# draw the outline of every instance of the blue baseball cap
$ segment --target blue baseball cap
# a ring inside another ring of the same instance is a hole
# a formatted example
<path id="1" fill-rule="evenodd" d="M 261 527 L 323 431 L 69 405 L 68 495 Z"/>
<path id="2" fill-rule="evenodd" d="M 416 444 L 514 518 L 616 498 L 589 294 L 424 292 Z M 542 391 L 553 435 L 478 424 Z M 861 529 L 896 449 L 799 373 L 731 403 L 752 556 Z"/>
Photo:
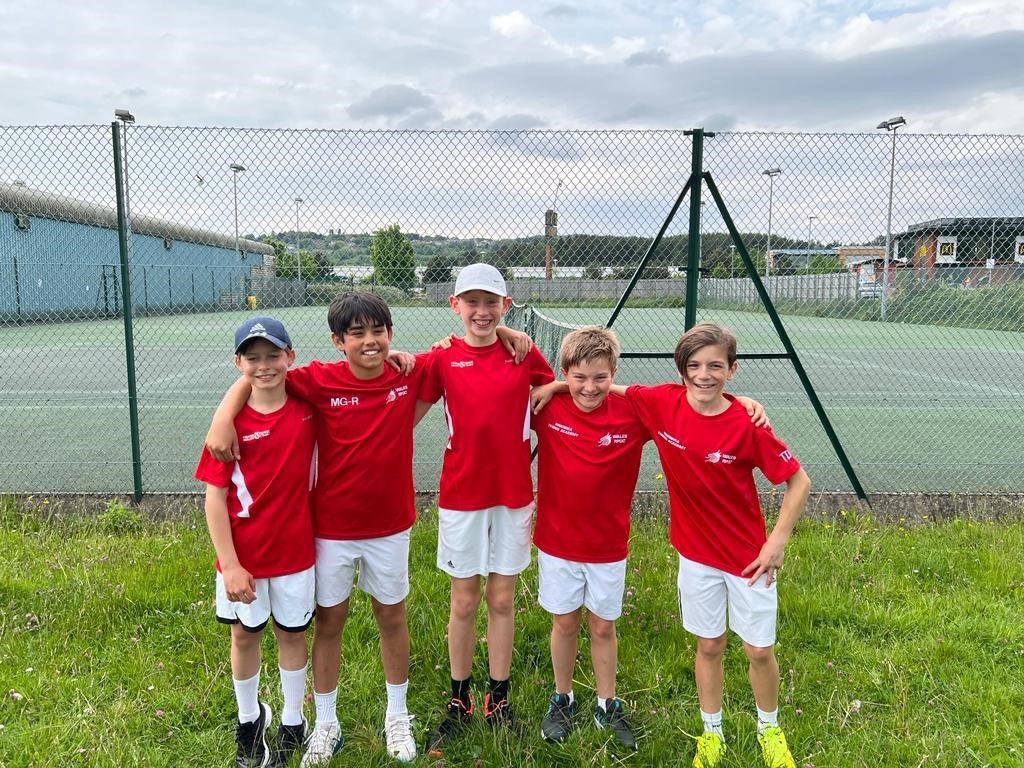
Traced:
<path id="1" fill-rule="evenodd" d="M 282 323 L 273 317 L 260 316 L 245 321 L 235 330 L 235 354 L 239 354 L 243 346 L 252 339 L 262 338 L 282 349 L 291 348 L 292 344 L 290 337 Z"/>

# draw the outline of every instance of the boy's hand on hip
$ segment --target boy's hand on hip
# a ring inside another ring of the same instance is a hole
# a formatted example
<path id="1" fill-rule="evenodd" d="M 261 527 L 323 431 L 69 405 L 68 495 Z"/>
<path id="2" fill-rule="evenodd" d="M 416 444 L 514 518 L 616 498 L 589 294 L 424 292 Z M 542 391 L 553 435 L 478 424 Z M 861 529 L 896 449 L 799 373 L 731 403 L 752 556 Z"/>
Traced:
<path id="1" fill-rule="evenodd" d="M 742 571 L 742 576 L 750 576 L 747 582 L 749 586 L 753 586 L 761 576 L 765 575 L 765 586 L 769 587 L 777 577 L 777 572 L 781 569 L 784 559 L 785 544 L 776 542 L 769 537 L 761 549 L 757 558 Z"/>

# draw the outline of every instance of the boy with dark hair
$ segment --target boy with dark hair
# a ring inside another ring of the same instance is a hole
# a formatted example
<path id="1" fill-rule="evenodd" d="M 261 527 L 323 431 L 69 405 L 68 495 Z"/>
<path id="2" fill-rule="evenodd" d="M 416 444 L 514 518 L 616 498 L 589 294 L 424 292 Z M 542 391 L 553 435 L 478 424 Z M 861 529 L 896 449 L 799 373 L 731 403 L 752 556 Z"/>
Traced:
<path id="1" fill-rule="evenodd" d="M 216 619 L 231 626 L 231 667 L 238 710 L 236 768 L 284 764 L 304 738 L 303 704 L 307 657 L 305 631 L 311 623 L 314 599 L 314 560 L 313 529 L 309 500 L 316 432 L 315 413 L 307 403 L 287 396 L 285 389 L 286 372 L 296 357 L 288 333 L 278 320 L 259 316 L 243 323 L 236 329 L 234 362 L 249 390 L 248 398 L 232 422 L 241 438 L 240 456 L 230 463 L 218 461 L 204 448 L 194 475 L 206 484 L 205 513 L 216 556 Z M 272 717 L 270 707 L 258 700 L 262 633 L 271 617 L 279 651 L 279 668 L 284 707 L 273 753 L 267 748 L 266 733 Z"/>
<path id="2" fill-rule="evenodd" d="M 774 653 L 777 618 L 776 576 L 783 563 L 785 546 L 804 508 L 810 489 L 810 480 L 787 446 L 767 427 L 753 426 L 740 404 L 723 390 L 736 371 L 736 340 L 732 333 L 716 325 L 702 322 L 682 335 L 673 355 L 684 385 L 630 386 L 625 395 L 655 439 L 668 487 L 670 502 L 670 539 L 679 554 L 678 594 L 683 626 L 697 637 L 695 675 L 705 733 L 698 739 L 693 765 L 697 768 L 720 766 L 726 747 L 722 728 L 723 666 L 727 626 L 740 636 L 749 664 L 749 678 L 757 709 L 758 740 L 766 768 L 794 768 L 794 762 L 778 720 L 779 671 Z M 752 472 L 757 467 L 771 483 L 787 483 L 778 518 L 768 536 Z"/>
<path id="3" fill-rule="evenodd" d="M 308 401 L 320 416 L 317 444 L 319 473 L 312 497 L 316 556 L 316 616 L 312 651 L 316 723 L 308 738 L 302 766 L 325 765 L 344 743 L 336 713 L 342 637 L 353 583 L 369 595 L 380 634 L 380 652 L 386 681 L 387 703 L 384 731 L 387 752 L 402 762 L 414 760 L 416 752 L 407 705 L 409 641 L 405 601 L 408 591 L 408 553 L 410 532 L 415 516 L 412 474 L 413 426 L 430 405 L 416 402 L 424 367 L 418 364 L 407 377 L 386 364 L 394 327 L 388 305 L 373 293 L 353 292 L 336 297 L 327 310 L 332 342 L 347 359 L 328 363 L 314 361 L 289 373 L 288 391 Z M 247 382 L 233 384 L 217 413 L 208 443 L 222 445 L 231 441 L 224 422 L 236 408 Z"/>
<path id="4" fill-rule="evenodd" d="M 514 633 L 514 597 L 517 577 L 530 563 L 530 534 L 533 511 L 533 491 L 530 470 L 530 387 L 553 380 L 551 368 L 533 345 L 521 366 L 498 344 L 498 324 L 511 303 L 502 274 L 490 264 L 474 263 L 461 269 L 449 304 L 464 324 L 464 337 L 452 340 L 449 349 L 434 349 L 421 396 L 432 403 L 443 396 L 449 436 L 443 460 L 438 505 L 439 528 L 437 566 L 452 579 L 448 641 L 452 693 L 443 719 L 429 736 L 428 749 L 438 755 L 445 742 L 463 728 L 474 710 L 470 691 L 477 611 L 481 600 L 481 577 L 486 578 L 487 632 L 489 684 L 484 700 L 484 716 L 489 725 L 514 725 L 509 699 L 509 683 Z"/>
<path id="5" fill-rule="evenodd" d="M 428 355 L 417 355 L 415 368 L 406 376 L 386 364 L 394 329 L 390 310 L 384 300 L 370 292 L 352 292 L 335 297 L 327 311 L 333 344 L 347 359 L 328 363 L 314 361 L 290 372 L 288 390 L 306 399 L 321 416 L 317 440 L 319 474 L 312 498 L 316 552 L 316 615 L 313 644 L 313 673 L 316 723 L 308 739 L 302 766 L 325 765 L 344 742 L 336 716 L 342 635 L 353 583 L 369 595 L 379 630 L 381 657 L 386 680 L 387 708 L 383 730 L 388 754 L 406 763 L 417 756 L 407 705 L 409 639 L 405 601 L 409 588 L 408 554 L 410 530 L 415 518 L 413 479 L 413 428 L 431 406 L 420 398 Z M 237 407 L 245 382 L 238 382 L 228 391 L 211 428 L 207 444 L 229 452 L 234 433 L 225 421 Z M 526 336 L 506 329 L 510 338 Z"/>

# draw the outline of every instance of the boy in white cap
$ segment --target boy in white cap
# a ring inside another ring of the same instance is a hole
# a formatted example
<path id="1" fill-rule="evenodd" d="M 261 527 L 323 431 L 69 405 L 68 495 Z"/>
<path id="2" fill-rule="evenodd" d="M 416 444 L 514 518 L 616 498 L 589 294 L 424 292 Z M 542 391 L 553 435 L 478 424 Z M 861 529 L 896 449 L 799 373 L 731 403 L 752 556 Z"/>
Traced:
<path id="1" fill-rule="evenodd" d="M 509 704 L 509 682 L 514 632 L 514 598 L 517 575 L 529 565 L 533 501 L 530 446 L 530 387 L 553 381 L 553 372 L 535 345 L 520 366 L 498 341 L 497 328 L 511 303 L 502 274 L 490 264 L 476 263 L 461 269 L 449 304 L 462 321 L 465 333 L 445 349 L 434 349 L 419 398 L 433 403 L 443 396 L 449 434 L 440 479 L 437 566 L 452 578 L 448 640 L 452 694 L 443 719 L 429 736 L 428 750 L 437 755 L 446 741 L 464 727 L 474 709 L 470 691 L 477 611 L 481 600 L 481 576 L 487 580 L 483 595 L 487 606 L 488 690 L 484 699 L 484 716 L 489 725 L 514 725 Z"/>

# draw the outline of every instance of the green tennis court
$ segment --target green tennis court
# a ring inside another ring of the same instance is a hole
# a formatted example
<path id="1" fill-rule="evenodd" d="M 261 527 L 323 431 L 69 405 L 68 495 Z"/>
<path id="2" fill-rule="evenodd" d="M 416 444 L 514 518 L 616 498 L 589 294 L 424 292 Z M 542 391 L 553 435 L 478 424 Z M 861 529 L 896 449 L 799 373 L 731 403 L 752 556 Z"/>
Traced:
<path id="1" fill-rule="evenodd" d="M 785 325 L 867 492 L 997 492 L 1024 487 L 1024 427 L 1017 402 L 1024 376 L 1024 334 L 786 316 Z M 0 427 L 6 436 L 7 458 L 0 470 L 0 488 L 13 492 L 130 492 L 132 483 L 126 364 L 121 320 L 35 325 L 0 328 L 3 401 L 0 405 Z M 233 328 L 247 315 L 242 312 L 136 318 L 135 355 L 139 404 L 143 483 L 145 492 L 185 492 L 198 488 L 190 476 L 211 412 L 236 373 L 230 358 Z M 743 359 L 732 390 L 764 401 L 777 432 L 788 442 L 806 466 L 818 490 L 850 490 L 844 474 L 788 361 Z M 672 349 L 684 323 L 682 309 L 626 309 L 615 324 L 625 351 L 667 352 Z M 443 335 L 460 330 L 457 318 L 445 307 L 400 307 L 394 309 L 396 347 L 418 352 Z M 287 324 L 302 361 L 337 358 L 328 336 L 324 306 L 271 310 Z M 782 346 L 765 314 L 705 311 L 698 319 L 718 321 L 737 332 L 742 352 L 782 352 Z M 435 489 L 445 435 L 440 410 L 435 407 L 417 430 L 415 480 L 421 490 Z M 617 379 L 622 383 L 666 381 L 676 377 L 671 360 L 623 359 Z M 604 323 L 608 309 L 544 309 L 549 316 L 571 324 Z M 656 458 L 650 450 L 640 481 L 642 489 L 660 488 Z"/>

